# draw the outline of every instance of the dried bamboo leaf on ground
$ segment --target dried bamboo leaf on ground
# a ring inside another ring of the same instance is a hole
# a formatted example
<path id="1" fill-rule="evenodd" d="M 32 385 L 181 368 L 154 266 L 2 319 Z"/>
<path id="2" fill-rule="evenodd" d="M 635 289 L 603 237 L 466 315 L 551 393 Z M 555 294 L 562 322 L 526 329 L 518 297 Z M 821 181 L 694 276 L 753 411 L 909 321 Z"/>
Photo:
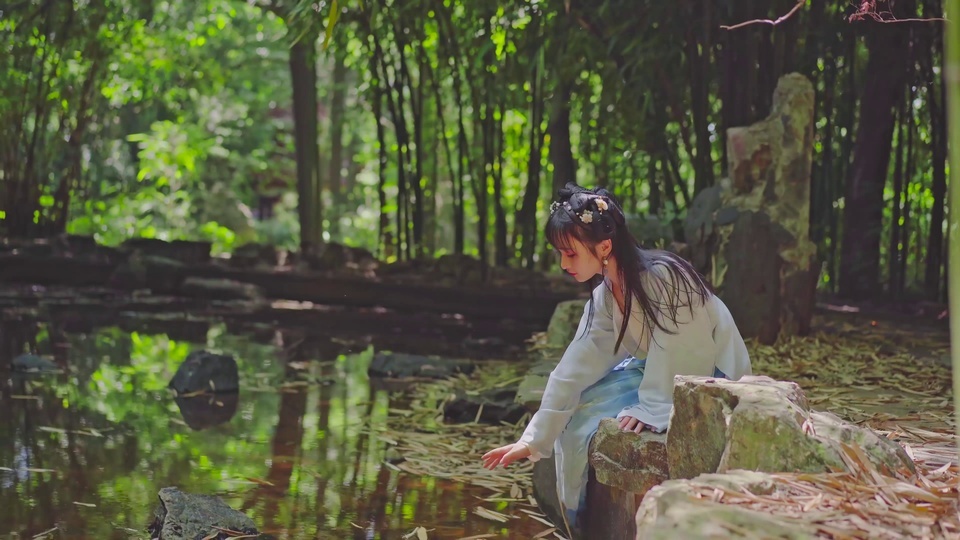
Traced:
<path id="1" fill-rule="evenodd" d="M 871 465 L 860 449 L 849 447 L 844 453 L 853 473 L 801 474 L 775 475 L 776 492 L 762 497 L 743 492 L 704 490 L 700 497 L 802 520 L 815 526 L 821 536 L 828 538 L 942 537 L 960 532 L 957 503 L 960 470 L 958 466 L 949 367 L 916 356 L 916 350 L 936 354 L 949 349 L 944 334 L 933 332 L 918 335 L 892 328 L 863 327 L 841 324 L 828 326 L 820 323 L 821 331 L 811 336 L 789 338 L 769 346 L 747 341 L 755 373 L 798 383 L 815 409 L 831 411 L 844 419 L 864 426 L 902 445 L 916 464 L 918 473 L 913 484 L 888 477 Z M 514 383 L 528 366 L 520 363 L 484 363 L 471 375 L 417 385 L 412 401 L 399 408 L 413 413 L 388 417 L 388 430 L 379 433 L 407 460 L 395 466 L 409 473 L 438 476 L 491 490 L 490 499 L 519 499 L 530 492 L 532 463 L 526 461 L 492 472 L 482 468 L 479 458 L 486 450 L 517 440 L 528 419 L 523 419 L 515 425 L 491 426 L 476 424 L 446 425 L 438 415 L 444 400 L 458 389 L 476 393 Z M 529 339 L 531 356 L 558 357 L 562 351 L 547 346 L 545 333 Z M 542 515 L 519 507 L 520 519 L 533 519 L 553 527 Z M 507 502 L 508 511 L 520 502 Z"/>

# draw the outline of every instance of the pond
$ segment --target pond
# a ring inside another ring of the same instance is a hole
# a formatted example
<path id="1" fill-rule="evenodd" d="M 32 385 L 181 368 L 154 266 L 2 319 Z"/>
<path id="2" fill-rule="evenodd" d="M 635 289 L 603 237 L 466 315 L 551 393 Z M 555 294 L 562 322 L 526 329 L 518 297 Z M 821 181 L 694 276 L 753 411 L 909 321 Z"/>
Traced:
<path id="1" fill-rule="evenodd" d="M 146 528 L 157 505 L 158 490 L 174 485 L 187 492 L 217 495 L 252 518 L 262 531 L 278 538 L 329 538 L 400 539 L 419 526 L 427 527 L 431 540 L 487 535 L 491 538 L 529 538 L 545 528 L 536 522 L 523 531 L 473 515 L 478 497 L 489 495 L 465 484 L 409 475 L 384 465 L 386 445 L 375 436 L 401 397 L 376 388 L 365 373 L 374 348 L 342 351 L 284 340 L 281 332 L 253 335 L 231 332 L 223 325 L 214 325 L 190 342 L 165 333 L 149 333 L 109 326 L 71 333 L 46 322 L 4 322 L 0 330 L 0 538 L 32 538 L 48 531 L 48 538 L 91 539 L 149 538 Z M 196 348 L 232 354 L 239 361 L 241 388 L 237 404 L 223 397 L 208 401 L 198 410 L 180 407 L 166 386 L 179 364 Z M 52 375 L 20 375 L 9 371 L 11 357 L 26 350 L 55 360 L 65 371 Z"/>

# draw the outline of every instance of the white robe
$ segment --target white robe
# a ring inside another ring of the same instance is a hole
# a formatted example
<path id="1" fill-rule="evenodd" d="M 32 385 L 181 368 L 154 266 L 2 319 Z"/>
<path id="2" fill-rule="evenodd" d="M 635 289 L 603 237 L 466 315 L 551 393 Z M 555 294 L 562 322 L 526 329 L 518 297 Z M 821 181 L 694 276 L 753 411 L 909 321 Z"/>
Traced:
<path id="1" fill-rule="evenodd" d="M 694 308 L 681 307 L 677 315 L 677 325 L 668 319 L 661 319 L 661 323 L 674 334 L 655 327 L 651 333 L 646 327 L 638 300 L 632 302 L 632 314 L 621 346 L 615 355 L 614 350 L 623 316 L 606 283 L 593 290 L 594 314 L 589 330 L 583 335 L 588 320 L 589 302 L 585 308 L 575 337 L 550 375 L 544 391 L 539 409 L 531 419 L 519 441 L 529 447 L 532 461 L 552 455 L 554 443 L 563 431 L 576 409 L 583 391 L 597 382 L 628 357 L 646 358 L 643 378 L 638 389 L 638 403 L 621 411 L 617 417 L 629 416 L 637 419 L 659 433 L 666 430 L 672 410 L 673 383 L 676 375 L 713 376 L 717 368 L 734 381 L 752 373 L 748 351 L 728 309 L 718 297 L 711 294 L 703 304 L 695 300 Z M 648 278 L 642 281 L 649 296 L 659 301 L 667 294 L 677 294 L 669 279 L 659 286 Z M 650 271 L 664 277 L 670 276 L 662 264 L 655 264 Z M 680 291 L 682 299 L 686 299 L 685 291 Z"/>

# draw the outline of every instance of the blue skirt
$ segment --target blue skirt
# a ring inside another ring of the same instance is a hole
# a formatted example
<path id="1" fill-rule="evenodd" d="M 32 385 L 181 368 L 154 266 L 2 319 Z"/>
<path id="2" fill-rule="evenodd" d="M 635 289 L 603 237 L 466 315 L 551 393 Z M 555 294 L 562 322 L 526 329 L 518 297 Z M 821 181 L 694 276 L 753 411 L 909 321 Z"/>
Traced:
<path id="1" fill-rule="evenodd" d="M 588 448 L 601 420 L 605 418 L 614 418 L 624 409 L 638 404 L 638 389 L 644 373 L 645 360 L 630 357 L 621 363 L 599 381 L 581 393 L 580 403 L 563 432 L 554 444 L 558 497 L 569 527 L 577 529 L 579 512 L 584 506 L 588 473 Z M 714 375 L 719 378 L 726 377 L 717 369 Z"/>

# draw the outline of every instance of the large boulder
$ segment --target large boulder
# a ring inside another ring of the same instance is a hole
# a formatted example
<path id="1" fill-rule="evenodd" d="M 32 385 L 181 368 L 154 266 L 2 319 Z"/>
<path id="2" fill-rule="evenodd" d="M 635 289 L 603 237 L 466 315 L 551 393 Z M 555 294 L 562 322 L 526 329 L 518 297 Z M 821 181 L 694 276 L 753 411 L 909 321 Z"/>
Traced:
<path id="1" fill-rule="evenodd" d="M 746 493 L 759 496 L 769 494 L 776 490 L 773 481 L 762 473 L 739 470 L 724 474 L 706 474 L 691 480 L 670 480 L 650 490 L 644 498 L 636 515 L 636 540 L 660 540 L 726 538 L 780 538 L 790 540 L 803 540 L 817 538 L 813 527 L 756 511 L 716 502 L 702 496 L 702 492 L 723 492 Z"/>
<path id="2" fill-rule="evenodd" d="M 771 472 L 829 472 L 848 469 L 845 452 L 854 445 L 862 449 L 878 470 L 891 476 L 907 477 L 915 474 L 915 465 L 899 445 L 865 428 L 846 423 L 831 413 L 812 411 L 801 389 L 793 382 L 777 381 L 765 376 L 747 376 L 738 381 L 705 377 L 677 376 L 674 387 L 674 410 L 670 420 L 667 450 L 671 478 L 692 478 L 701 474 L 741 469 Z"/>
<path id="3" fill-rule="evenodd" d="M 731 128 L 727 131 L 728 178 L 697 195 L 686 218 L 685 233 L 696 268 L 708 277 L 734 316 L 743 335 L 771 344 L 780 335 L 803 335 L 810 330 L 818 268 L 815 244 L 810 241 L 809 226 L 810 177 L 812 165 L 814 88 L 804 76 L 795 73 L 782 76 L 774 93 L 771 114 L 754 125 Z"/>
<path id="4" fill-rule="evenodd" d="M 217 354 L 203 350 L 198 350 L 190 353 L 181 365 L 168 385 L 173 390 L 181 397 L 200 392 L 213 393 L 222 393 L 237 392 L 239 388 L 239 379 L 237 363 L 232 356 Z"/>
<path id="5" fill-rule="evenodd" d="M 548 324 L 546 346 L 553 348 L 558 348 L 565 349 L 573 340 L 576 336 L 576 332 L 584 311 L 586 300 L 572 300 L 561 302 L 557 305 L 551 318 Z"/>
<path id="6" fill-rule="evenodd" d="M 245 515 L 229 507 L 218 497 L 185 493 L 174 487 L 160 489 L 159 495 L 160 504 L 155 512 L 155 517 L 149 529 L 152 538 L 159 540 L 189 540 L 210 539 L 223 540 L 231 537 L 225 530 L 244 534 L 246 538 L 257 538 L 259 533 L 253 521 Z"/>
<path id="7" fill-rule="evenodd" d="M 562 354 L 562 350 L 553 350 L 554 354 L 552 354 L 548 351 L 530 367 L 523 379 L 520 383 L 517 391 L 516 402 L 522 405 L 529 411 L 534 412 L 538 409 L 542 399 L 543 392 L 546 386 L 550 374 L 559 361 L 559 355 Z"/>

